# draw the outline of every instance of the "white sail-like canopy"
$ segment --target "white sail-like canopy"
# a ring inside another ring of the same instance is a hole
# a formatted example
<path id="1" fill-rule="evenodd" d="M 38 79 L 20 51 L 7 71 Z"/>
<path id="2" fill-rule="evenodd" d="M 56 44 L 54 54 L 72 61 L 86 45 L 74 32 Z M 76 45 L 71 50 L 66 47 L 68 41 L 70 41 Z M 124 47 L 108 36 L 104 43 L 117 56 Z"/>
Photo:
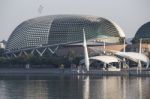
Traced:
<path id="1" fill-rule="evenodd" d="M 95 60 L 103 62 L 107 64 L 114 62 L 119 62 L 120 60 L 120 59 L 114 56 L 109 56 L 103 55 L 105 56 L 96 56 L 88 58 L 91 60 Z M 81 64 L 84 63 L 84 60 L 81 60 L 80 62 Z"/>
<path id="2" fill-rule="evenodd" d="M 114 62 L 119 62 L 119 59 L 117 57 L 113 56 L 93 56 L 95 57 L 90 57 L 90 59 L 97 60 L 108 64 Z"/>
<path id="3" fill-rule="evenodd" d="M 114 53 L 117 55 L 131 60 L 138 63 L 139 61 L 139 60 L 145 63 L 146 63 L 147 67 L 146 65 L 147 69 L 149 65 L 149 61 L 148 57 L 141 53 L 131 52 L 116 52 L 118 53 Z"/>

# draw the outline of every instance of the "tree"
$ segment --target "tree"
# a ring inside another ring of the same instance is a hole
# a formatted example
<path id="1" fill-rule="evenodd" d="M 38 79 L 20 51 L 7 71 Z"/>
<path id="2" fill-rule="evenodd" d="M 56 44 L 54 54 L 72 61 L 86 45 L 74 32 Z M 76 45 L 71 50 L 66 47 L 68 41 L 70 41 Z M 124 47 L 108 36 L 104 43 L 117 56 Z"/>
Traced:
<path id="1" fill-rule="evenodd" d="M 74 50 L 69 50 L 68 53 L 67 57 L 69 62 L 72 63 L 75 58 L 76 58 L 76 54 Z"/>

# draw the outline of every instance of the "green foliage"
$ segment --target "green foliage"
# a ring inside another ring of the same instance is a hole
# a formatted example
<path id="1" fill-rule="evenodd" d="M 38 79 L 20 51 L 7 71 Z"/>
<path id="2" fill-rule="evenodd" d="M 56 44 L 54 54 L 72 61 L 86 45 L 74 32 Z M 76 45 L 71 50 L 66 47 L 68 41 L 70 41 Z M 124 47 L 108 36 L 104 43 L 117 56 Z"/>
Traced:
<path id="1" fill-rule="evenodd" d="M 69 50 L 67 56 L 68 61 L 69 61 L 71 64 L 76 57 L 76 54 L 74 50 Z"/>
<path id="2" fill-rule="evenodd" d="M 66 69 L 67 68 L 71 66 L 71 64 L 75 64 L 78 65 L 80 60 L 81 60 L 81 57 L 77 57 L 74 51 L 72 50 L 71 49 L 68 53 L 68 55 L 64 57 L 65 56 L 50 55 L 52 56 L 37 56 L 30 54 L 29 54 L 26 56 L 11 57 L 11 58 L 0 57 L 0 67 L 4 66 L 8 67 L 6 66 L 10 66 L 12 67 L 16 65 L 19 66 L 26 66 L 24 65 L 29 64 L 35 66 L 40 66 L 38 67 L 46 65 L 52 66 L 57 68 L 58 66 L 59 68 L 62 63 Z"/>
<path id="3" fill-rule="evenodd" d="M 9 63 L 8 59 L 4 58 L 5 57 L 0 57 L 0 65 L 4 65 L 9 64 Z"/>

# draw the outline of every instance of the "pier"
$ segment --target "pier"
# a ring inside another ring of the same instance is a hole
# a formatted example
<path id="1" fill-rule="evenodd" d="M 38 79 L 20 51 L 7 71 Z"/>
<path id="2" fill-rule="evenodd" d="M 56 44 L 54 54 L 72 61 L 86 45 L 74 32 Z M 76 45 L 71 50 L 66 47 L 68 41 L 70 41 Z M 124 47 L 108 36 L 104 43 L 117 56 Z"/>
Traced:
<path id="1" fill-rule="evenodd" d="M 61 75 L 86 75 L 93 76 L 91 75 L 102 76 L 150 76 L 150 70 L 144 70 L 140 71 L 134 70 L 129 70 L 113 71 L 109 71 L 97 70 L 93 69 L 88 71 L 80 71 L 76 69 L 71 70 L 73 69 L 16 69 L 12 68 L 14 69 L 0 69 L 0 75 L 5 75 L 9 74 L 7 75 L 12 74 L 10 75 L 17 74 L 35 74 L 33 75 L 39 74 L 43 74 L 54 75 L 52 74 Z"/>

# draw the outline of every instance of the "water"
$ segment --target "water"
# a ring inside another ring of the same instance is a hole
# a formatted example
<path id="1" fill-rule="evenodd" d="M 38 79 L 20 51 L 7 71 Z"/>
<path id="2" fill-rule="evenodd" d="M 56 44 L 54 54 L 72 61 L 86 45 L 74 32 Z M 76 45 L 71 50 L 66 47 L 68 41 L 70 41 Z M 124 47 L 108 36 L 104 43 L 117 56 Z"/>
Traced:
<path id="1" fill-rule="evenodd" d="M 36 76 L 32 75 L 28 75 L 12 76 L 9 75 L 5 76 L 0 76 L 0 99 L 150 99 L 150 77 L 132 77 L 108 76 L 101 76 L 103 77 L 95 76 L 65 76 L 59 75 L 55 76 L 41 75 Z"/>

